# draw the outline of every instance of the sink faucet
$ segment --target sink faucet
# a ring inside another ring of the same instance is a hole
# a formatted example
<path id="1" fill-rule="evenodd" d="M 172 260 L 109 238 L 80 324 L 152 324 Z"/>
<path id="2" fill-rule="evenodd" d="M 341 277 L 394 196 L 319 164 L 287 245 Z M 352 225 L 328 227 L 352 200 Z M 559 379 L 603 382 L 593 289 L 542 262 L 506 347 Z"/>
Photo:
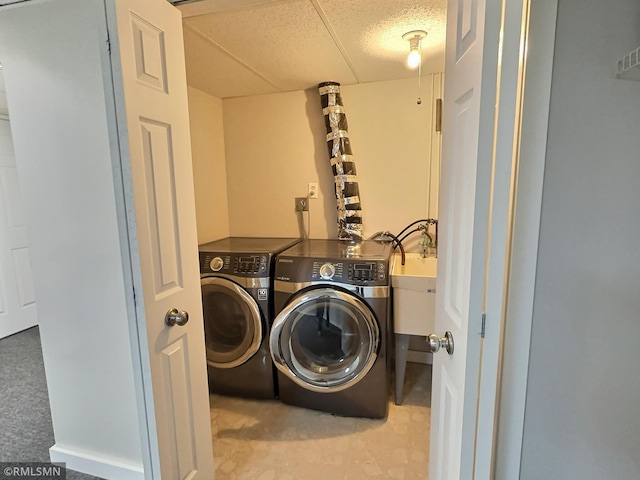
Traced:
<path id="1" fill-rule="evenodd" d="M 422 238 L 420 246 L 421 246 L 422 253 L 422 257 L 425 258 L 429 252 L 429 247 L 430 249 L 433 245 L 433 240 L 429 233 L 427 231 L 428 226 L 424 225 L 422 229 Z"/>
<path id="2" fill-rule="evenodd" d="M 437 256 L 438 236 L 438 219 L 427 219 L 424 224 L 419 227 L 422 231 L 422 239 L 421 244 L 422 254 L 423 258 L 427 256 L 430 248 L 436 248 L 436 254 Z M 428 232 L 429 225 L 435 225 L 435 241 Z"/>

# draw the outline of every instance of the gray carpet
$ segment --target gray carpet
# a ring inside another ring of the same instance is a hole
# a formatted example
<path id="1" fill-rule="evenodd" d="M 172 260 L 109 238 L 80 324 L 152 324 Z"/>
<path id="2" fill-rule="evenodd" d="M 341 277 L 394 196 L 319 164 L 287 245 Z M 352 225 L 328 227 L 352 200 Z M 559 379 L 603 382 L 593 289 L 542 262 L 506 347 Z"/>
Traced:
<path id="1" fill-rule="evenodd" d="M 55 442 L 53 431 L 38 327 L 34 327 L 6 338 L 0 339 L 0 462 L 50 462 L 49 449 Z M 68 470 L 66 480 L 100 480 L 95 477 Z"/>

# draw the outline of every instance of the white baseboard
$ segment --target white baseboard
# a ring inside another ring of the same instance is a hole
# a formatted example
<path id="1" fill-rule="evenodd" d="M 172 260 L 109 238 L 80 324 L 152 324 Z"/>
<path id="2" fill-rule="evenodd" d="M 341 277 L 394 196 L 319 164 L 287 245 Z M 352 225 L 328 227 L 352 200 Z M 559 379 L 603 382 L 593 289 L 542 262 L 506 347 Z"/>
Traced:
<path id="1" fill-rule="evenodd" d="M 407 350 L 407 361 L 409 362 L 425 364 L 432 364 L 432 354 L 428 352 L 412 350 Z"/>
<path id="2" fill-rule="evenodd" d="M 59 447 L 55 445 L 49 448 L 51 463 L 65 463 L 68 469 L 95 476 L 108 480 L 144 480 L 144 474 L 142 466 L 128 464 L 108 458 L 100 457 L 82 452 Z"/>

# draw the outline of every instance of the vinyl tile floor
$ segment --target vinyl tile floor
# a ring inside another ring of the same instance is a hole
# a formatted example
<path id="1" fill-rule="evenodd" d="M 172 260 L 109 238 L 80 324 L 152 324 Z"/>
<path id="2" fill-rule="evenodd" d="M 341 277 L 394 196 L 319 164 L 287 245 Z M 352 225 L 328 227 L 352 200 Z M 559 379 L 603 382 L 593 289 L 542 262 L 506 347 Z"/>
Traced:
<path id="1" fill-rule="evenodd" d="M 348 480 L 381 479 L 418 480 L 427 479 L 428 473 L 431 390 L 431 366 L 408 362 L 402 405 L 395 405 L 390 395 L 388 419 L 384 420 L 348 418 L 286 405 L 278 401 L 257 401 L 214 395 L 210 397 L 214 457 L 216 466 L 216 480 Z"/>

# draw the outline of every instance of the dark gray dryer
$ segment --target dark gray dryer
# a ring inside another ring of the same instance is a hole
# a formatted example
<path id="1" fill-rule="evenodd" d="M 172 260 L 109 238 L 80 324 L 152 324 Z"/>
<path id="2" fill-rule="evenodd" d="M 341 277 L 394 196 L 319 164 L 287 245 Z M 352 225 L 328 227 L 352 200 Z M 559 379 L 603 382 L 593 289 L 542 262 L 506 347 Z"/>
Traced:
<path id="1" fill-rule="evenodd" d="M 390 244 L 371 241 L 352 243 L 335 240 L 306 240 L 279 254 L 276 260 L 274 294 L 276 316 L 271 332 L 270 345 L 272 357 L 278 370 L 279 398 L 285 403 L 346 416 L 386 418 L 388 410 L 388 396 L 389 374 L 387 355 L 390 315 L 389 259 L 392 249 Z"/>
<path id="2" fill-rule="evenodd" d="M 199 246 L 202 297 L 209 384 L 210 392 L 226 395 L 260 399 L 273 398 L 277 396 L 275 384 L 275 373 L 269 352 L 268 340 L 273 312 L 272 293 L 274 258 L 277 253 L 295 244 L 300 239 L 286 238 L 268 238 L 230 237 Z"/>

